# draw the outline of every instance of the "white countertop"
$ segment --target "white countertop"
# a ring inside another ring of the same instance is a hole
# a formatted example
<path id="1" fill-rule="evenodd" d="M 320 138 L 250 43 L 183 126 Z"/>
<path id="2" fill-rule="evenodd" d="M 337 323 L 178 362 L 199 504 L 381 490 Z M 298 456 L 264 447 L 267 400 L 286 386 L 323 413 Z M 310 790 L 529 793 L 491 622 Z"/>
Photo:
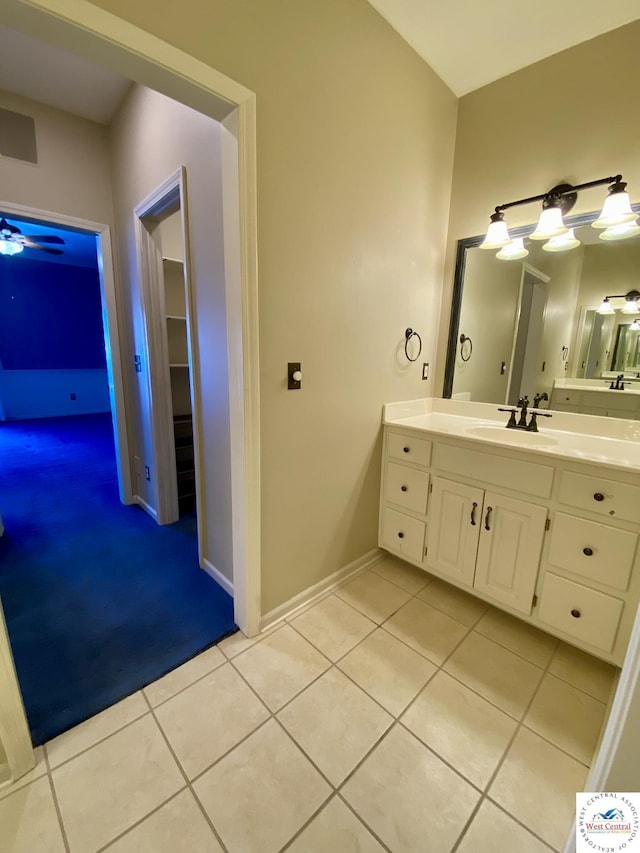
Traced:
<path id="1" fill-rule="evenodd" d="M 627 379 L 623 380 L 625 385 L 624 390 L 619 390 L 609 388 L 612 379 L 590 380 L 583 381 L 567 379 L 569 380 L 555 380 L 554 385 L 554 390 L 576 390 L 578 391 L 602 393 L 610 395 L 640 395 L 640 383 Z"/>
<path id="2" fill-rule="evenodd" d="M 464 439 L 482 445 L 491 445 L 524 452 L 640 472 L 640 421 L 558 412 L 551 412 L 552 418 L 538 418 L 539 433 L 531 433 L 521 430 L 505 429 L 509 413 L 498 412 L 497 405 L 436 398 L 425 399 L 386 404 L 383 408 L 383 424 L 402 427 L 442 436 Z"/>

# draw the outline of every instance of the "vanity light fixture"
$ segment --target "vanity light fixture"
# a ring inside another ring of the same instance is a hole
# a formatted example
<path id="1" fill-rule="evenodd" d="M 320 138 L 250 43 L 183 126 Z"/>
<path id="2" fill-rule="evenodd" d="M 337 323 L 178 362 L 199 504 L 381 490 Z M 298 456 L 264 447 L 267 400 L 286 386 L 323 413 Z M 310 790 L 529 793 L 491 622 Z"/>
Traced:
<path id="1" fill-rule="evenodd" d="M 570 250 L 580 245 L 580 241 L 575 237 L 574 228 L 570 228 L 563 234 L 552 238 L 542 245 L 542 249 L 547 252 L 558 253 Z"/>
<path id="2" fill-rule="evenodd" d="M 497 258 L 504 260 L 512 260 L 521 259 L 529 255 L 529 251 L 524 246 L 522 237 L 513 238 L 506 246 L 503 246 L 497 254 Z"/>
<path id="3" fill-rule="evenodd" d="M 14 241 L 0 238 L 0 254 L 9 256 L 17 254 L 23 251 L 24 247 L 22 244 Z"/>
<path id="4" fill-rule="evenodd" d="M 560 184 L 551 188 L 548 192 L 498 205 L 491 217 L 486 237 L 480 245 L 481 249 L 500 249 L 500 259 L 513 259 L 514 255 L 502 250 L 512 242 L 503 212 L 512 207 L 542 201 L 542 211 L 537 225 L 529 239 L 550 241 L 543 247 L 548 251 L 566 251 L 580 244 L 571 230 L 564 224 L 563 217 L 575 204 L 580 191 L 608 184 L 609 190 L 600 215 L 593 226 L 604 230 L 600 237 L 605 240 L 627 239 L 640 233 L 640 227 L 635 225 L 638 215 L 633 212 L 623 177 L 619 174 L 576 185 Z M 566 243 L 548 243 L 566 235 Z"/>
<path id="5" fill-rule="evenodd" d="M 629 328 L 632 331 L 636 331 L 640 330 L 640 322 L 637 317 L 636 319 L 634 319 Z"/>
<path id="6" fill-rule="evenodd" d="M 615 314 L 615 309 L 609 300 L 616 299 L 625 299 L 625 305 L 621 310 L 623 314 L 636 314 L 640 313 L 638 306 L 638 301 L 640 298 L 640 291 L 636 290 L 631 290 L 625 294 L 605 296 L 602 303 L 597 310 L 597 314 Z"/>

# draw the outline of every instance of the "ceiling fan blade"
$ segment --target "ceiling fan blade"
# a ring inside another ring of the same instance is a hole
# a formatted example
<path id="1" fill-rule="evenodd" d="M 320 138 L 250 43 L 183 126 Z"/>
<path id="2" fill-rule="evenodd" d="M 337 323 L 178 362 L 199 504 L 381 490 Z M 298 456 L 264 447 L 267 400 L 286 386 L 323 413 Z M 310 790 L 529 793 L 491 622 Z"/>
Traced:
<path id="1" fill-rule="evenodd" d="M 35 242 L 41 243 L 60 244 L 64 245 L 64 240 L 56 235 L 44 235 L 31 234 L 27 235 L 24 235 L 26 239 Z"/>
<path id="2" fill-rule="evenodd" d="M 65 254 L 62 250 L 40 245 L 27 239 L 21 241 L 26 248 L 31 248 L 52 254 L 59 255 Z"/>
<path id="3" fill-rule="evenodd" d="M 21 233 L 20 229 L 12 225 L 3 217 L 0 221 L 0 233 L 9 234 L 19 234 Z"/>

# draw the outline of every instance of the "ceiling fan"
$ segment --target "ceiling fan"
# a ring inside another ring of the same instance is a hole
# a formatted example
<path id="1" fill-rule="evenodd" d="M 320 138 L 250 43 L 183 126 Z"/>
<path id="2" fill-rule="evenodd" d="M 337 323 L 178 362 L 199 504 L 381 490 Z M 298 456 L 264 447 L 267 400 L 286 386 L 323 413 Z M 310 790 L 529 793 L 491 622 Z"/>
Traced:
<path id="1" fill-rule="evenodd" d="M 57 255 L 63 254 L 63 250 L 50 247 L 42 244 L 59 244 L 64 245 L 64 240 L 56 235 L 34 235 L 23 234 L 19 228 L 11 224 L 4 217 L 0 219 L 0 254 L 7 255 L 12 255 L 21 252 L 26 248 L 34 249 Z"/>

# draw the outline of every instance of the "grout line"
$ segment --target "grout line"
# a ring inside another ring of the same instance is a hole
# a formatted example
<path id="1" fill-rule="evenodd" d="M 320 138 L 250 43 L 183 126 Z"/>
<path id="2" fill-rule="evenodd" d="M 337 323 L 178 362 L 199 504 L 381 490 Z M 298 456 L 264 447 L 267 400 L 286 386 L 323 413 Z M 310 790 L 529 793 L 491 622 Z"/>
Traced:
<path id="1" fill-rule="evenodd" d="M 520 819 L 511 814 L 502 806 L 487 795 L 485 799 L 498 809 L 533 836 L 533 837 L 537 839 L 546 847 L 555 853 L 557 853 L 556 848 L 554 848 L 547 842 L 533 831 L 530 827 L 526 826 Z"/>
<path id="2" fill-rule="evenodd" d="M 223 657 L 223 659 L 210 670 L 195 679 L 166 698 L 154 705 L 151 702 L 145 691 L 144 687 L 142 691 L 152 711 L 161 707 L 196 684 L 208 677 L 214 672 L 224 667 L 230 661 Z"/>
<path id="3" fill-rule="evenodd" d="M 181 788 L 142 817 L 122 832 L 112 838 L 104 845 L 96 849 L 95 853 L 102 853 L 107 850 L 115 843 L 145 822 L 148 818 L 155 814 L 170 802 L 182 793 L 189 789 L 186 786 Z"/>
<path id="4" fill-rule="evenodd" d="M 347 801 L 342 792 L 338 792 L 336 796 L 345 806 L 352 813 L 371 835 L 375 838 L 385 851 L 389 853 L 394 853 L 377 834 L 373 830 L 355 810 L 348 801 Z M 339 853 L 339 851 L 335 852 Z"/>
<path id="5" fill-rule="evenodd" d="M 55 785 L 46 750 L 43 747 L 43 751 L 47 772 L 45 776 L 39 778 L 46 778 L 49 784 L 62 836 L 65 849 L 68 853 L 70 853 L 70 847 L 66 830 L 64 823 Z"/>

